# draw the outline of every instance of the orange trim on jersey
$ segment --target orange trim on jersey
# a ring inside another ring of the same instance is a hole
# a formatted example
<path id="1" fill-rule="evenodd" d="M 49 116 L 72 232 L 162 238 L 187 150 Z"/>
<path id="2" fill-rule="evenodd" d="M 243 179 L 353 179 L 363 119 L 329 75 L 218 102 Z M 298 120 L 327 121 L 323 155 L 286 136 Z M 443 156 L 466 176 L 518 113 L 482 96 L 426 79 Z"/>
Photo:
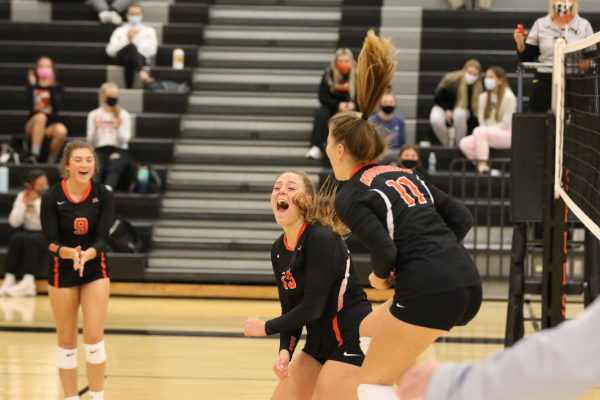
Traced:
<path id="1" fill-rule="evenodd" d="M 284 232 L 284 237 L 283 239 L 285 247 L 290 251 L 294 251 L 296 246 L 306 227 L 308 223 L 306 222 L 304 222 L 299 232 L 296 242 L 293 247 L 290 247 L 288 244 L 286 236 Z"/>
<path id="2" fill-rule="evenodd" d="M 376 161 L 373 160 L 367 163 L 364 163 L 357 165 L 355 169 L 351 172 L 350 177 L 351 178 L 362 168 L 368 165 L 376 164 Z"/>
<path id="3" fill-rule="evenodd" d="M 105 259 L 105 255 L 103 251 L 101 254 L 101 262 L 103 277 L 106 278 L 107 278 L 106 268 Z"/>
<path id="4" fill-rule="evenodd" d="M 343 345 L 343 340 L 340 333 L 337 321 L 337 315 L 336 315 L 333 320 L 333 328 L 336 335 L 336 337 L 338 341 L 338 347 Z"/>
<path id="5" fill-rule="evenodd" d="M 62 187 L 65 194 L 69 201 L 75 204 L 78 204 L 86 200 L 89 195 L 91 191 L 92 185 L 91 181 L 90 181 L 87 189 L 84 195 L 81 200 L 77 201 L 75 201 L 71 198 L 66 185 L 67 179 L 66 177 L 62 182 Z"/>
<path id="6" fill-rule="evenodd" d="M 59 286 L 59 261 L 58 257 L 54 257 L 54 287 L 58 288 Z"/>

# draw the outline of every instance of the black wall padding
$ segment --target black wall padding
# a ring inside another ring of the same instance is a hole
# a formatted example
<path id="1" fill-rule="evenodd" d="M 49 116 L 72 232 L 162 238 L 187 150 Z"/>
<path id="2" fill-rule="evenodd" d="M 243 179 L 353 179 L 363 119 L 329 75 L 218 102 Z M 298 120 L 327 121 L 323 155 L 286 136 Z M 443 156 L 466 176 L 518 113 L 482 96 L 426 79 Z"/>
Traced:
<path id="1" fill-rule="evenodd" d="M 512 161 L 511 170 L 511 214 L 513 222 L 526 221 L 542 221 L 544 164 L 546 133 L 546 113 L 523 113 L 513 115 L 511 154 Z"/>

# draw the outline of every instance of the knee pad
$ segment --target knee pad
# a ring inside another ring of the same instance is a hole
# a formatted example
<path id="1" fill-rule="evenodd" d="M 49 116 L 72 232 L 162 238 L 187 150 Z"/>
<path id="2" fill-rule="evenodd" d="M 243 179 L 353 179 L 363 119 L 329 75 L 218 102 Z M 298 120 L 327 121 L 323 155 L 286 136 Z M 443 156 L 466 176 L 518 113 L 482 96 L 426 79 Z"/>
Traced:
<path id="1" fill-rule="evenodd" d="M 77 368 L 77 359 L 78 349 L 66 349 L 59 347 L 57 349 L 57 367 L 60 369 L 64 369 L 68 370 Z"/>
<path id="2" fill-rule="evenodd" d="M 398 400 L 398 397 L 395 392 L 391 386 L 382 385 L 366 384 L 360 384 L 357 391 L 359 400 Z"/>
<path id="3" fill-rule="evenodd" d="M 84 344 L 86 355 L 86 361 L 92 364 L 100 364 L 106 361 L 106 355 L 104 345 L 104 340 L 96 344 Z"/>
<path id="4" fill-rule="evenodd" d="M 371 338 L 369 337 L 360 337 L 360 347 L 364 355 L 366 356 L 367 354 L 368 349 L 371 342 Z"/>

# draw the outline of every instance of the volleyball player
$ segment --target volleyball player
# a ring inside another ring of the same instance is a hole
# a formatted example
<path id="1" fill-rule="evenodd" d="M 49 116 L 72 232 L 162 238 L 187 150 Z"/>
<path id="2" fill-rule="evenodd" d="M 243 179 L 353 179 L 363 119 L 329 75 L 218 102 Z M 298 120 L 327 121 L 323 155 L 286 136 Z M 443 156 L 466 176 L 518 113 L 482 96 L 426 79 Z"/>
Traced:
<path id="1" fill-rule="evenodd" d="M 384 154 L 386 146 L 376 127 L 368 118 L 375 108 L 390 82 L 396 67 L 393 57 L 395 50 L 389 39 L 380 39 L 371 30 L 367 36 L 358 63 L 358 100 L 362 113 L 352 112 L 339 113 L 330 120 L 327 150 L 337 180 L 347 181 L 335 199 L 335 209 L 341 219 L 370 251 L 374 270 L 369 279 L 375 288 L 386 289 L 391 285 L 391 273 L 396 273 L 395 297 L 362 323 L 361 333 L 370 332 L 372 337 L 366 358 L 361 370 L 358 396 L 360 400 L 398 400 L 392 386 L 417 357 L 441 335 L 455 326 L 467 324 L 478 312 L 482 299 L 481 281 L 476 266 L 460 242 L 470 227 L 472 219 L 465 207 L 422 180 L 410 170 L 384 165 L 379 166 L 374 161 Z"/>
<path id="2" fill-rule="evenodd" d="M 262 336 L 280 333 L 279 356 L 273 368 L 280 381 L 273 395 L 273 400 L 318 399 L 357 399 L 356 392 L 360 368 L 364 359 L 359 340 L 359 328 L 361 321 L 373 310 L 359 279 L 342 236 L 347 230 L 334 214 L 333 204 L 326 205 L 326 201 L 331 193 L 326 187 L 317 193 L 313 184 L 304 172 L 287 172 L 278 177 L 272 193 L 271 204 L 277 223 L 282 226 L 285 233 L 274 242 L 271 257 L 282 307 L 282 316 L 266 322 L 256 318 L 247 318 L 245 330 L 246 336 Z M 289 363 L 305 325 L 307 330 L 307 339 L 303 350 Z"/>
<path id="3" fill-rule="evenodd" d="M 114 198 L 112 192 L 93 180 L 94 173 L 98 170 L 98 159 L 91 145 L 80 140 L 68 143 L 59 166 L 64 180 L 47 191 L 42 197 L 41 214 L 42 229 L 52 255 L 49 276 L 49 294 L 58 336 L 58 368 L 66 400 L 79 400 L 77 384 L 77 356 L 78 310 L 81 304 L 83 315 L 83 339 L 91 400 L 102 400 L 106 356 L 103 339 L 104 325 L 109 297 L 110 281 L 103 251 L 114 219 Z"/>

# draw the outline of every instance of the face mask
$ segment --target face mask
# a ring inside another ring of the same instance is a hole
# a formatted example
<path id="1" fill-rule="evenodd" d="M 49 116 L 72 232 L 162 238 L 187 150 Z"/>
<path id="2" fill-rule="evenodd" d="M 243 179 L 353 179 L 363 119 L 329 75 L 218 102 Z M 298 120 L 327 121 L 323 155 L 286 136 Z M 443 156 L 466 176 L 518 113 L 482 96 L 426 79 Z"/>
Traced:
<path id="1" fill-rule="evenodd" d="M 388 115 L 393 113 L 396 107 L 394 106 L 382 106 L 381 109 L 385 114 L 389 114 Z"/>
<path id="2" fill-rule="evenodd" d="M 142 20 L 142 16 L 140 15 L 132 15 L 127 17 L 129 23 L 133 25 L 141 24 Z"/>
<path id="3" fill-rule="evenodd" d="M 469 72 L 465 73 L 465 79 L 467 84 L 470 85 L 474 84 L 479 78 L 479 76 L 477 75 L 471 75 Z"/>
<path id="4" fill-rule="evenodd" d="M 484 83 L 485 89 L 489 91 L 491 91 L 495 89 L 496 87 L 496 80 L 492 78 L 485 78 Z"/>
<path id="5" fill-rule="evenodd" d="M 559 1 L 561 2 L 555 2 L 554 5 L 554 9 L 557 14 L 562 17 L 565 17 L 567 13 L 567 9 L 566 2 Z M 569 15 L 572 15 L 573 8 L 573 4 L 571 1 L 569 4 Z"/>
<path id="6" fill-rule="evenodd" d="M 48 67 L 39 67 L 41 68 L 37 68 L 37 74 L 40 79 L 48 79 L 52 77 L 53 72 L 52 68 Z"/>
<path id="7" fill-rule="evenodd" d="M 351 64 L 349 63 L 336 63 L 336 68 L 344 75 L 348 74 L 351 68 Z"/>
<path id="8" fill-rule="evenodd" d="M 115 106 L 118 102 L 118 97 L 107 97 L 106 100 L 107 105 L 111 106 L 111 107 Z"/>
<path id="9" fill-rule="evenodd" d="M 38 194 L 41 196 L 45 195 L 44 194 L 47 190 L 47 188 L 42 188 L 44 189 L 37 190 Z"/>
<path id="10" fill-rule="evenodd" d="M 417 167 L 418 163 L 418 161 L 416 160 L 402 160 L 400 163 L 401 166 L 408 169 L 413 169 Z"/>

